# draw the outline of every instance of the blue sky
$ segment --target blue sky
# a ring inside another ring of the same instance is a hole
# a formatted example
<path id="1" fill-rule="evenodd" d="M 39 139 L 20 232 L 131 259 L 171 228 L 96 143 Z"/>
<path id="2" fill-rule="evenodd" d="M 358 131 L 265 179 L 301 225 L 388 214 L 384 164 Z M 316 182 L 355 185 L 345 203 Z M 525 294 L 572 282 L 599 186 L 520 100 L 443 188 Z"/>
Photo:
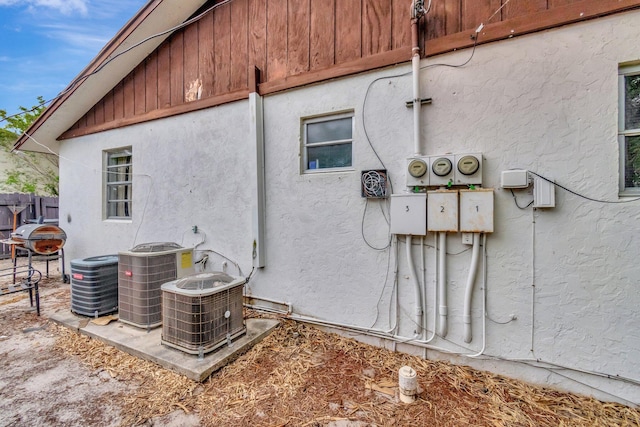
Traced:
<path id="1" fill-rule="evenodd" d="M 43 96 L 47 101 L 53 98 L 65 88 L 129 19 L 145 4 L 147 0 L 0 0 L 0 108 L 11 114 L 19 112 L 19 106 L 31 107 L 37 104 L 37 96 Z"/>

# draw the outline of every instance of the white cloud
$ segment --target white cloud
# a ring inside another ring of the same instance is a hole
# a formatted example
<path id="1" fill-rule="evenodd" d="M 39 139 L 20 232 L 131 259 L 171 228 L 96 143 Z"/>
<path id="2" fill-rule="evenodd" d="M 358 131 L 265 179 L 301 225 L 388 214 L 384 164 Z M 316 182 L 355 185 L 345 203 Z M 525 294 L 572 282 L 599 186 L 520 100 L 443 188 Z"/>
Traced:
<path id="1" fill-rule="evenodd" d="M 70 14 L 74 11 L 79 11 L 82 15 L 86 15 L 88 10 L 87 5 L 87 0 L 31 0 L 34 6 L 42 6 L 51 8 L 59 11 L 64 14 Z"/>
<path id="2" fill-rule="evenodd" d="M 75 12 L 78 12 L 83 15 L 86 15 L 88 11 L 88 0 L 11 0 L 0 0 L 0 6 L 14 6 L 16 5 L 27 6 L 29 10 L 33 12 L 42 7 L 52 9 L 66 15 L 70 15 Z"/>

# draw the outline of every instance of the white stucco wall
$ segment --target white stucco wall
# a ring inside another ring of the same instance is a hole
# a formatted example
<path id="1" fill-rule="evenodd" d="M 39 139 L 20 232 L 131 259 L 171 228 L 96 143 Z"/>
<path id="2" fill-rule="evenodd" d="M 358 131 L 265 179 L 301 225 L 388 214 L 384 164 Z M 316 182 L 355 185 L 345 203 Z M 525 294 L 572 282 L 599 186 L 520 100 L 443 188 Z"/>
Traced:
<path id="1" fill-rule="evenodd" d="M 613 400 L 640 404 L 640 350 L 639 237 L 640 203 L 594 203 L 557 188 L 555 209 L 517 209 L 510 192 L 500 189 L 500 171 L 522 167 L 551 178 L 569 189 L 596 199 L 618 202 L 617 73 L 619 64 L 640 59 L 640 12 L 630 12 L 479 47 L 465 68 L 429 67 L 422 74 L 423 97 L 433 97 L 433 105 L 423 107 L 423 154 L 479 152 L 484 153 L 484 187 L 495 188 L 495 232 L 487 237 L 486 278 L 487 304 L 486 347 L 482 338 L 482 273 L 478 276 L 473 301 L 473 341 L 466 345 L 462 338 L 462 303 L 471 255 L 458 234 L 448 235 L 448 268 L 449 332 L 446 338 L 435 337 L 430 344 L 442 350 L 463 354 L 485 353 L 493 358 L 452 356 L 440 351 L 428 351 L 428 357 L 446 357 L 459 362 Z M 363 118 L 370 141 L 390 173 L 395 194 L 404 190 L 406 158 L 413 154 L 412 113 L 404 104 L 411 99 L 411 77 L 377 78 L 407 73 L 409 64 L 265 97 L 266 267 L 255 272 L 246 290 L 253 295 L 290 303 L 295 314 L 340 324 L 387 329 L 394 325 L 394 271 L 396 247 L 376 252 L 364 243 L 362 229 L 371 245 L 384 247 L 388 238 L 388 201 L 366 201 L 360 197 L 360 170 L 382 168 L 363 132 Z M 67 260 L 119 251 L 144 241 L 172 241 L 192 246 L 205 236 L 189 231 L 196 224 L 207 238 L 197 249 L 212 249 L 237 262 L 246 276 L 251 269 L 252 241 L 251 217 L 252 143 L 249 139 L 249 107 L 247 101 L 62 142 L 60 223 L 68 234 Z M 355 117 L 353 170 L 335 173 L 300 174 L 300 121 L 302 117 L 353 109 Z M 102 150 L 132 145 L 134 166 L 134 214 L 131 222 L 102 220 Z M 398 242 L 398 335 L 412 337 L 415 304 L 405 257 L 405 237 Z M 435 263 L 432 234 L 425 241 L 427 309 L 429 336 L 433 330 Z M 423 61 L 423 66 L 439 63 L 458 64 L 468 59 L 470 49 Z M 530 190 L 517 190 L 520 206 L 531 201 Z M 212 252 L 210 268 L 221 269 L 223 259 Z M 419 246 L 415 246 L 414 258 L 419 267 Z M 402 344 L 403 351 L 422 351 Z"/>

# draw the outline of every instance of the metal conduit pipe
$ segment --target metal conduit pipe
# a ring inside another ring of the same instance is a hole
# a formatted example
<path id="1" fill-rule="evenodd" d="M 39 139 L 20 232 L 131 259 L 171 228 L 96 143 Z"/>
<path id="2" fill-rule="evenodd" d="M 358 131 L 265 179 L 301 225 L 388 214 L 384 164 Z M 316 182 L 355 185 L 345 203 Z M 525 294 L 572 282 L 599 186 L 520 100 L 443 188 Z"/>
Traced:
<path id="1" fill-rule="evenodd" d="M 480 233 L 473 233 L 473 244 L 471 262 L 465 291 L 463 315 L 464 329 L 464 342 L 469 343 L 472 339 L 471 314 L 471 304 L 474 284 L 477 271 L 480 252 Z"/>
<path id="2" fill-rule="evenodd" d="M 414 154 L 419 156 L 421 151 L 420 147 L 421 111 L 420 88 L 420 58 L 419 35 L 419 21 L 422 10 L 416 4 L 415 0 L 411 4 L 411 24 L 412 46 L 412 85 L 413 107 L 413 123 L 414 145 Z"/>
<path id="3" fill-rule="evenodd" d="M 448 332 L 448 328 L 447 319 L 448 315 L 447 292 L 446 256 L 447 245 L 446 242 L 446 233 L 443 232 L 438 233 L 439 245 L 438 244 L 439 251 L 437 255 L 438 257 L 438 311 L 439 315 L 438 330 L 438 335 L 442 337 L 446 336 Z"/>
<path id="4" fill-rule="evenodd" d="M 420 286 L 412 254 L 412 236 L 407 234 L 406 243 L 406 253 L 408 266 L 409 270 L 410 278 L 414 286 L 416 307 L 415 310 L 415 320 L 416 330 L 414 331 L 414 335 L 419 335 L 422 328 L 422 300 Z"/>

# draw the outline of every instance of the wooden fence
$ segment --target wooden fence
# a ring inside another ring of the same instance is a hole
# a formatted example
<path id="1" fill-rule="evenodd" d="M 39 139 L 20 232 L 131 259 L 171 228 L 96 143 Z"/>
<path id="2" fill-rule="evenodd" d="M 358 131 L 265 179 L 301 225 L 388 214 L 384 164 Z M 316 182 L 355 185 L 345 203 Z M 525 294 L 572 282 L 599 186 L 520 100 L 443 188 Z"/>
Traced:
<path id="1" fill-rule="evenodd" d="M 16 225 L 19 226 L 32 220 L 35 221 L 40 217 L 49 222 L 53 222 L 57 224 L 58 218 L 58 197 L 46 197 L 36 196 L 32 194 L 23 194 L 15 193 L 13 194 L 0 194 L 0 240 L 9 238 L 14 226 L 13 219 L 15 211 L 21 210 L 17 215 Z M 9 245 L 0 244 L 0 259 L 10 258 L 11 254 L 11 249 Z"/>

